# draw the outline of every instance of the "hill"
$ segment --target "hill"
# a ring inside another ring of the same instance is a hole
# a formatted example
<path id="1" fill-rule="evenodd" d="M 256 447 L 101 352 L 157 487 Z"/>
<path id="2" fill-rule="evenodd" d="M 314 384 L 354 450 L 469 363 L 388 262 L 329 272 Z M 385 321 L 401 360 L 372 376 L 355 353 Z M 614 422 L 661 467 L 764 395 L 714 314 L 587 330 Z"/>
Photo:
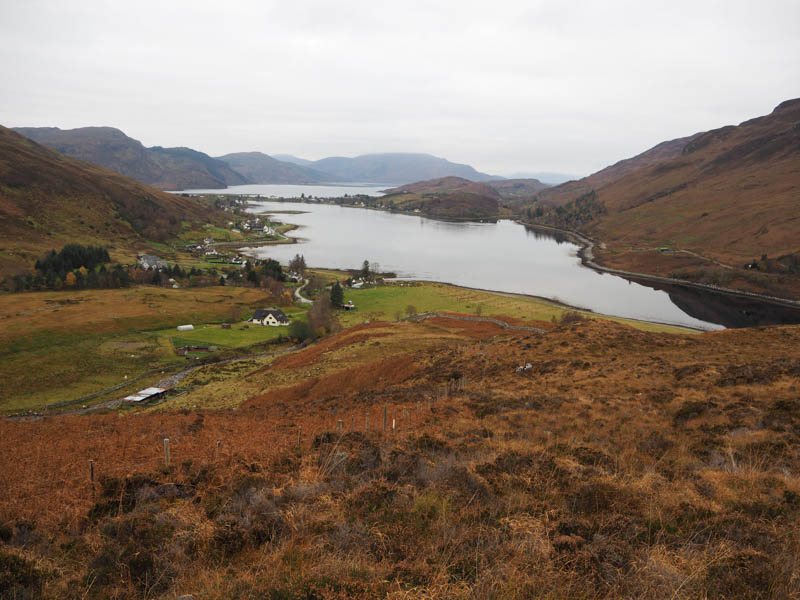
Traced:
<path id="1" fill-rule="evenodd" d="M 260 152 L 244 152 L 228 154 L 216 158 L 224 162 L 252 183 L 261 184 L 310 184 L 336 182 L 341 180 L 333 175 L 291 162 L 285 162 Z"/>
<path id="2" fill-rule="evenodd" d="M 426 216 L 440 218 L 479 219 L 498 217 L 499 203 L 502 198 L 499 192 L 486 183 L 475 182 L 459 177 L 444 177 L 410 184 L 387 190 L 381 201 L 396 210 L 411 211 L 418 212 Z"/>
<path id="3" fill-rule="evenodd" d="M 498 192 L 505 201 L 518 202 L 530 199 L 540 192 L 551 187 L 535 178 L 521 178 L 517 179 L 510 179 L 490 181 L 487 185 Z"/>
<path id="4" fill-rule="evenodd" d="M 569 181 L 547 189 L 538 194 L 538 200 L 544 203 L 554 205 L 561 205 L 573 200 L 584 194 L 617 180 L 638 169 L 649 166 L 663 160 L 679 156 L 686 144 L 700 134 L 663 142 L 644 152 L 631 158 L 622 160 L 591 175 L 574 181 Z"/>
<path id="5" fill-rule="evenodd" d="M 669 276 L 793 298 L 800 298 L 800 98 L 782 103 L 770 115 L 662 144 L 644 154 L 583 179 L 539 193 L 539 206 L 528 211 L 534 219 L 586 232 L 603 243 L 594 253 L 602 264 L 632 271 Z"/>
<path id="6" fill-rule="evenodd" d="M 377 321 L 351 328 L 292 354 L 202 367 L 183 380 L 157 409 L 127 409 L 125 413 L 0 420 L 0 468 L 7 491 L 0 496 L 0 563 L 8 597 L 176 598 L 190 591 L 199 598 L 459 598 L 673 598 L 780 599 L 800 595 L 795 565 L 798 547 L 800 408 L 792 382 L 800 372 L 798 327 L 761 328 L 692 335 L 641 332 L 615 323 L 591 320 L 539 323 L 547 333 L 510 331 L 491 323 L 442 317 L 401 323 Z"/>
<path id="7" fill-rule="evenodd" d="M 157 146 L 148 148 L 119 130 L 111 127 L 88 127 L 66 130 L 50 127 L 26 127 L 14 129 L 19 133 L 37 142 L 68 156 L 100 165 L 141 182 L 163 190 L 174 190 L 206 188 L 219 188 L 247 183 L 247 179 L 224 162 L 214 159 L 203 153 L 187 148 L 165 148 Z"/>
<path id="8" fill-rule="evenodd" d="M 119 253 L 123 249 L 133 252 L 150 240 L 162 241 L 178 234 L 184 221 L 204 221 L 216 219 L 215 212 L 193 200 L 161 192 L 104 168 L 71 158 L 38 144 L 7 128 L 0 126 L 0 232 L 3 248 L 0 258 L 0 274 L 15 272 L 32 265 L 44 251 L 75 242 L 114 246 Z"/>
<path id="9" fill-rule="evenodd" d="M 456 191 L 476 194 L 501 199 L 501 194 L 490 184 L 471 181 L 464 178 L 452 176 L 445 177 L 410 183 L 387 190 L 385 193 L 389 195 L 408 193 L 413 194 L 442 194 Z"/>
<path id="10" fill-rule="evenodd" d="M 479 172 L 469 165 L 453 163 L 445 159 L 426 154 L 406 153 L 364 154 L 353 158 L 341 157 L 330 157 L 315 161 L 307 165 L 317 170 L 334 175 L 343 181 L 365 183 L 400 184 L 449 176 L 456 176 L 475 181 L 488 181 L 496 178 L 490 175 Z"/>

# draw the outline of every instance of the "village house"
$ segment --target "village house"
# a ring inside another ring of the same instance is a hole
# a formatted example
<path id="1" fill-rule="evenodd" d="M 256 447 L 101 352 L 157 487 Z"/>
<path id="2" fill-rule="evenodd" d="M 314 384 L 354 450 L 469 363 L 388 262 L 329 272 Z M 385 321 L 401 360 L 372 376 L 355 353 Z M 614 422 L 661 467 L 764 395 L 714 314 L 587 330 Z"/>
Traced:
<path id="1" fill-rule="evenodd" d="M 141 254 L 136 257 L 138 262 L 144 269 L 162 269 L 167 267 L 167 263 L 159 257 L 154 255 Z"/>
<path id="2" fill-rule="evenodd" d="M 279 309 L 270 308 L 268 309 L 260 309 L 256 310 L 252 318 L 249 319 L 248 322 L 257 323 L 266 326 L 284 326 L 289 325 L 290 321 L 288 317 Z"/>

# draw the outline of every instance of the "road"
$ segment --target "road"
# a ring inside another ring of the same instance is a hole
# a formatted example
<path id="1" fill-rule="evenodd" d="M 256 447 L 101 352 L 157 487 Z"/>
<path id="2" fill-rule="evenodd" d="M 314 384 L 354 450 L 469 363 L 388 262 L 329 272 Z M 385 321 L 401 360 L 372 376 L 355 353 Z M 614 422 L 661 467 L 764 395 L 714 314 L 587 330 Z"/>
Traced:
<path id="1" fill-rule="evenodd" d="M 294 295 L 296 299 L 300 302 L 304 304 L 313 304 L 313 301 L 302 296 L 301 291 L 309 282 L 309 280 L 304 280 L 302 285 L 298 287 L 294 290 Z"/>

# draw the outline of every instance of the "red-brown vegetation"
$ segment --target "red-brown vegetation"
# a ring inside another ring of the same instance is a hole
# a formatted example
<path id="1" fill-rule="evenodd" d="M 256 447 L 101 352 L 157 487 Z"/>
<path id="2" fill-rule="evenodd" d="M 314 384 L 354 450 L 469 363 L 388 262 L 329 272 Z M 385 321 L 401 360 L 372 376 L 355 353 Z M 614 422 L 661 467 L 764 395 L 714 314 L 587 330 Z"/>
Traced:
<path id="1" fill-rule="evenodd" d="M 0 553 L 19 582 L 16 589 L 48 597 L 175 597 L 188 592 L 200 597 L 333 598 L 790 598 L 800 596 L 800 476 L 800 327 L 774 327 L 683 336 L 641 332 L 611 322 L 569 319 L 545 335 L 506 332 L 474 341 L 467 336 L 409 352 L 350 362 L 373 331 L 381 348 L 395 337 L 425 333 L 423 324 L 403 323 L 361 329 L 346 345 L 347 331 L 332 338 L 314 360 L 279 369 L 284 392 L 260 395 L 232 411 L 174 412 L 0 421 L 0 483 L 7 492 L 0 500 Z M 95 459 L 99 477 L 93 498 L 88 481 L 88 459 Z M 170 438 L 172 467 L 163 467 L 163 437 Z M 249 380 L 277 376 L 263 370 L 245 375 Z M 308 379 L 308 369 L 320 369 L 320 377 Z M 389 431 L 381 430 L 385 406 Z M 224 441 L 216 459 L 216 440 Z"/>

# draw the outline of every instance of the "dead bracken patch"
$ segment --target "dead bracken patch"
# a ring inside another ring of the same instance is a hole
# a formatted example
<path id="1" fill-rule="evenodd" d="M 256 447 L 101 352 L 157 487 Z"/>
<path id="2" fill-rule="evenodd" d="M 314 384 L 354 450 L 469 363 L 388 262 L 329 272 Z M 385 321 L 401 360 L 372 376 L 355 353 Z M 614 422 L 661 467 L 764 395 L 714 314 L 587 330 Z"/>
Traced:
<path id="1" fill-rule="evenodd" d="M 0 419 L 0 580 L 18 597 L 151 598 L 193 593 L 196 597 L 337 598 L 620 598 L 790 598 L 800 595 L 795 558 L 800 547 L 800 480 L 800 407 L 792 362 L 800 353 L 800 328 L 722 332 L 689 337 L 640 332 L 614 323 L 579 321 L 540 335 L 507 332 L 476 339 L 433 324 L 398 323 L 336 335 L 287 367 L 232 373 L 224 384 L 258 390 L 236 410 L 155 412 L 41 418 L 37 421 Z M 407 350 L 418 334 L 431 334 L 426 343 Z M 778 378 L 767 375 L 768 364 L 782 369 Z M 165 439 L 169 439 L 170 465 L 165 464 Z M 95 482 L 90 481 L 89 460 L 94 460 Z M 375 356 L 375 341 L 387 353 Z"/>

